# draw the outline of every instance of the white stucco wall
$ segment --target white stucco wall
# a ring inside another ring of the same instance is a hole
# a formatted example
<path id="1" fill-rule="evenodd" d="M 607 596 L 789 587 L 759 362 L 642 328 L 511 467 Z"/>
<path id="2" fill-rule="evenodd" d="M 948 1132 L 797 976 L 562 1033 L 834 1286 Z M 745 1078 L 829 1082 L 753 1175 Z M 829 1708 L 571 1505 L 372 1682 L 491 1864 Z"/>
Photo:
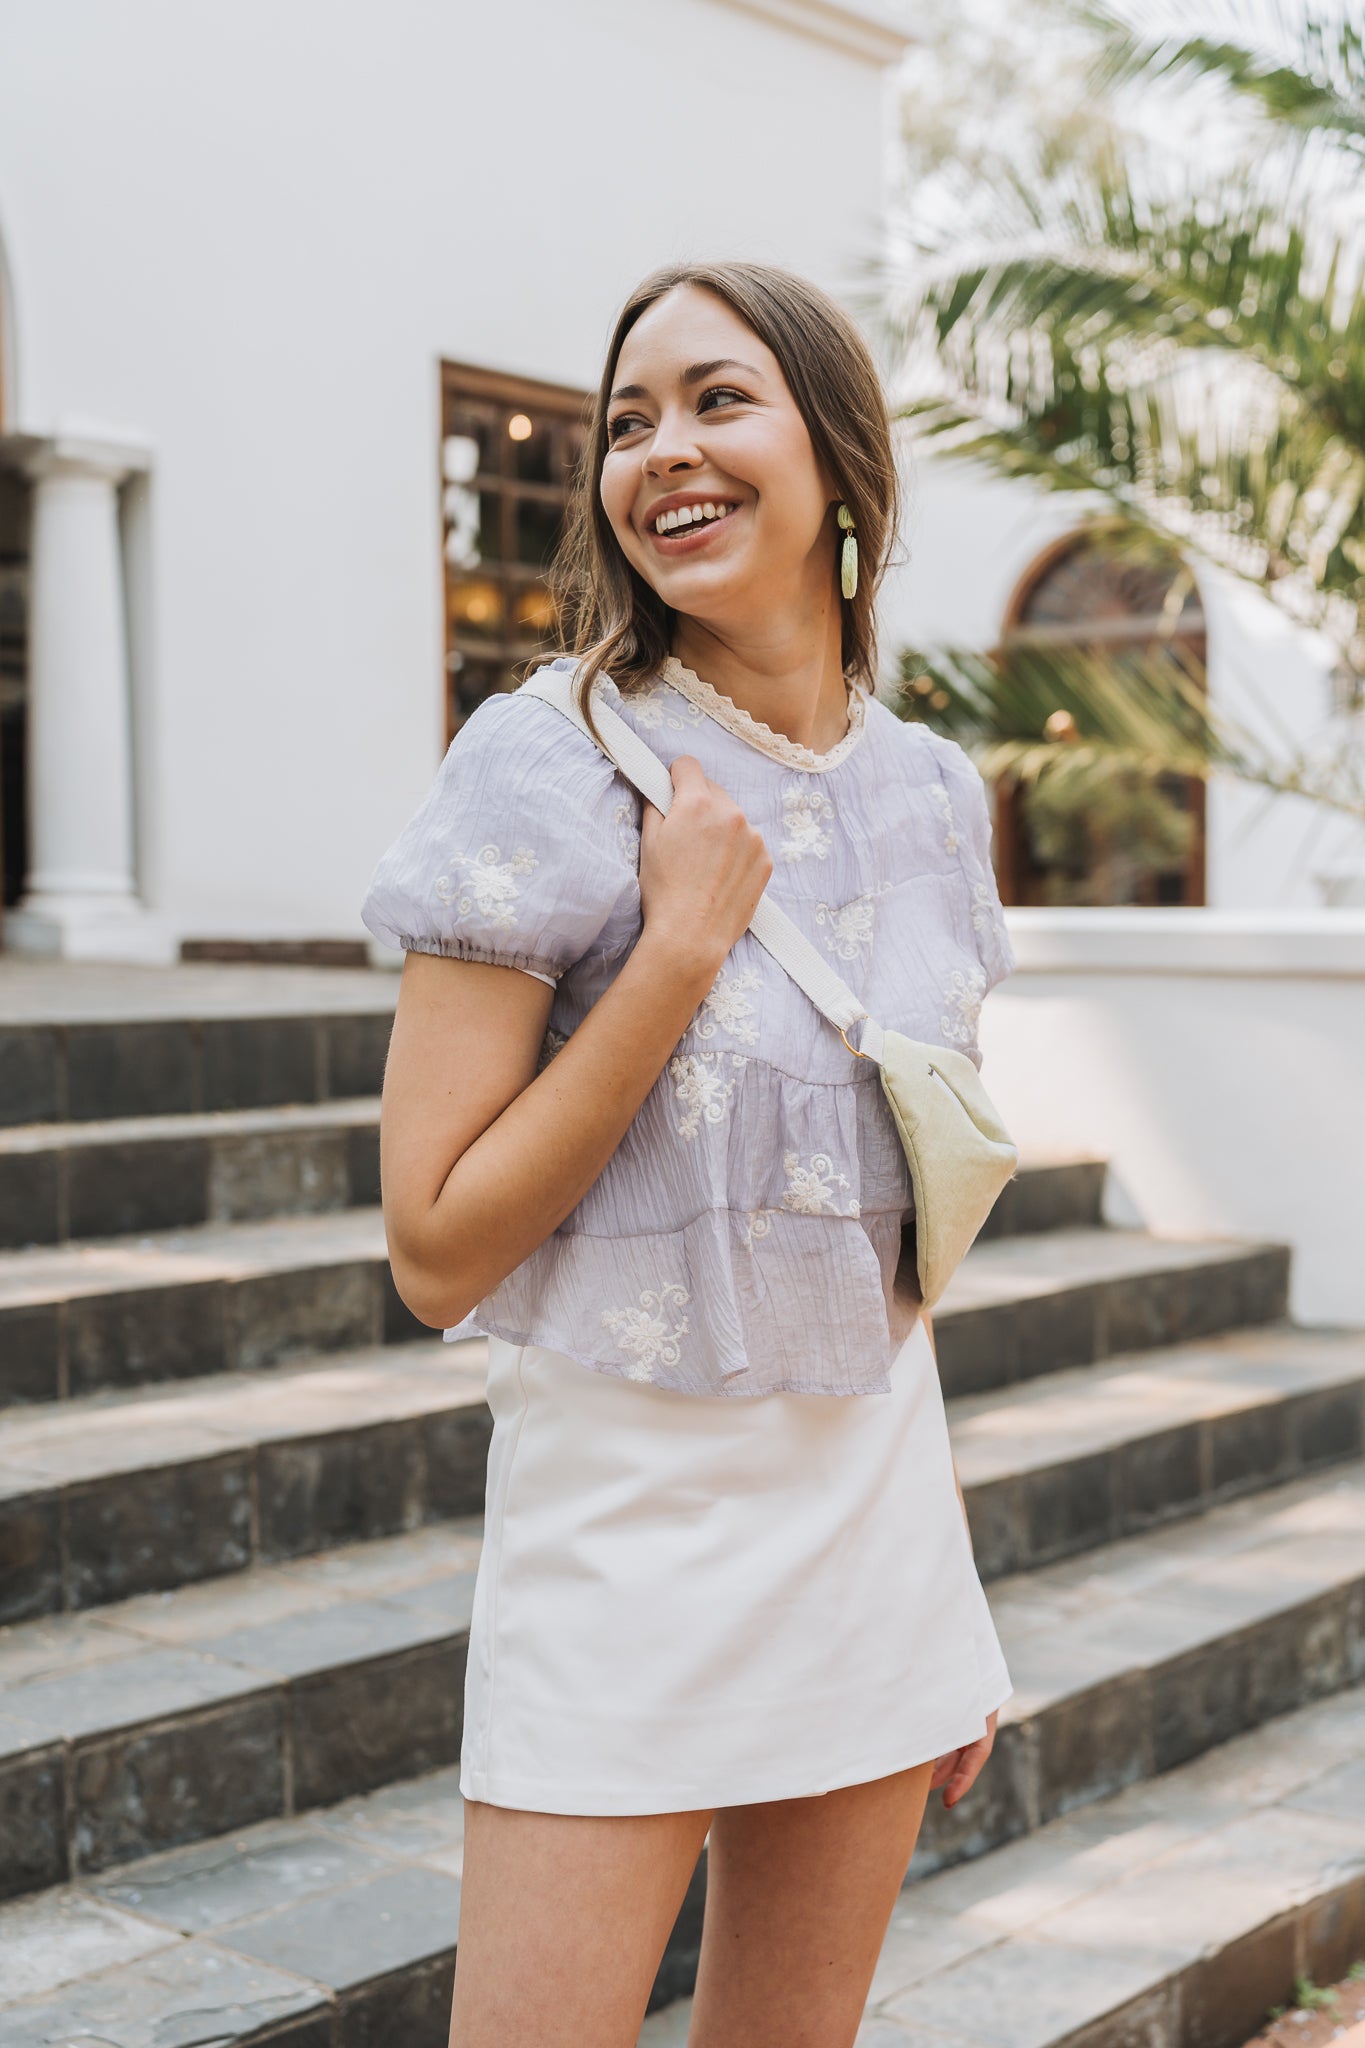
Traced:
<path id="1" fill-rule="evenodd" d="M 1007 915 L 1019 967 L 987 1000 L 982 1013 L 983 1078 L 1022 1152 L 1098 1154 L 1111 1162 L 1108 1220 L 1141 1223 L 1162 1235 L 1272 1240 L 1292 1245 L 1291 1313 L 1298 1322 L 1365 1325 L 1365 1058 L 1365 913 L 1345 909 L 1281 913 L 1130 909 L 1118 910 L 1012 910 Z"/>
<path id="2" fill-rule="evenodd" d="M 54 0 L 9 12 L 0 34 L 0 233 L 6 253 L 8 427 L 39 435 L 74 426 L 126 433 L 151 450 L 151 474 L 127 508 L 137 720 L 141 892 L 177 934 L 361 935 L 357 909 L 374 858 L 425 788 L 443 747 L 438 360 L 444 356 L 562 382 L 592 383 L 614 307 L 643 272 L 678 255 L 747 255 L 793 265 L 837 290 L 874 244 L 882 175 L 886 72 L 836 44 L 839 9 L 821 0 L 819 36 L 719 0 L 386 0 L 238 0 L 230 7 L 186 7 L 181 0 Z"/>
<path id="3" fill-rule="evenodd" d="M 908 511 L 903 534 L 908 561 L 889 582 L 883 609 L 884 667 L 891 674 L 896 650 L 906 644 L 990 647 L 999 637 L 1013 590 L 1047 546 L 1081 522 L 1078 503 L 950 462 L 922 460 L 907 467 Z M 1279 608 L 1227 574 L 1196 565 L 1208 626 L 1210 695 L 1231 717 L 1255 727 L 1285 754 L 1323 735 L 1331 711 L 1330 656 L 1321 638 L 1298 627 Z M 1209 906 L 1224 909 L 1318 907 L 1325 901 L 1317 876 L 1336 862 L 1365 864 L 1365 831 L 1301 799 L 1268 796 L 1246 784 L 1218 777 L 1210 784 L 1207 817 Z"/>

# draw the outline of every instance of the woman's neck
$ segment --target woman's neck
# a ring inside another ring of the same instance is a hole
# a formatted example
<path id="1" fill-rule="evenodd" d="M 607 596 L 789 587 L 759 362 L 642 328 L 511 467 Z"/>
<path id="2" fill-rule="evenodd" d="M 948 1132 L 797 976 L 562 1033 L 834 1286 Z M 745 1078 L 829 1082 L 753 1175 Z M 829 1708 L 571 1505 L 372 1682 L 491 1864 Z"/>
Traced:
<path id="1" fill-rule="evenodd" d="M 671 651 L 678 660 L 755 719 L 798 744 L 823 753 L 837 745 L 848 729 L 848 689 L 841 663 L 841 618 L 832 607 L 822 629 L 783 632 L 779 627 L 744 635 L 722 632 L 685 616 L 677 617 Z"/>

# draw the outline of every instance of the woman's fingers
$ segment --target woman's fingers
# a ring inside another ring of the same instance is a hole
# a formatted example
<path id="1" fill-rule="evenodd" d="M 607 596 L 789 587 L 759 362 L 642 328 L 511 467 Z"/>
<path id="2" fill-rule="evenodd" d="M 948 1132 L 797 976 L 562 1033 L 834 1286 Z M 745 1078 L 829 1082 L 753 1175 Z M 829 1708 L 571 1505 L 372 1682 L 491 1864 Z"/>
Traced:
<path id="1" fill-rule="evenodd" d="M 966 1746 L 959 1752 L 955 1767 L 951 1772 L 943 1788 L 943 1800 L 945 1807 L 952 1807 L 964 1796 L 976 1779 L 988 1753 L 984 1742 L 979 1742 Z"/>
<path id="2" fill-rule="evenodd" d="M 956 1768 L 962 1753 L 960 1748 L 937 1757 L 930 1783 L 930 1791 L 935 1790 L 946 1784 Z"/>
<path id="3" fill-rule="evenodd" d="M 651 811 L 645 818 L 641 844 L 640 891 L 646 924 L 671 936 L 679 945 L 700 950 L 718 964 L 745 928 L 773 868 L 761 836 L 725 791 L 708 779 L 696 757 L 682 755 L 671 764 L 674 799 L 667 818 Z"/>
<path id="4" fill-rule="evenodd" d="M 954 1806 L 971 1787 L 992 1750 L 997 1726 L 998 1710 L 993 1710 L 987 1719 L 987 1732 L 983 1737 L 937 1759 L 930 1783 L 931 1792 L 942 1787 L 944 1807 Z"/>

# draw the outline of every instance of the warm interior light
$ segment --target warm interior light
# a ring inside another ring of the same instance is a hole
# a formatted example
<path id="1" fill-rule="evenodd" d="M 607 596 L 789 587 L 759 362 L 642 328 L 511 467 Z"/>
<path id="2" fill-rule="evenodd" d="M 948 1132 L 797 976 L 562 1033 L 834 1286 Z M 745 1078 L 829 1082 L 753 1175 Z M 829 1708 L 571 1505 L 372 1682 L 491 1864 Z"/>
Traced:
<path id="1" fill-rule="evenodd" d="M 496 587 L 480 580 L 456 584 L 451 593 L 452 614 L 457 622 L 478 626 L 486 625 L 497 620 L 501 612 L 499 593 Z"/>
<path id="2" fill-rule="evenodd" d="M 534 587 L 523 591 L 517 599 L 516 616 L 518 624 L 530 627 L 538 631 L 546 631 L 554 622 L 554 607 L 549 592 L 542 587 Z"/>
<path id="3" fill-rule="evenodd" d="M 534 431 L 533 421 L 523 413 L 517 413 L 509 419 L 507 429 L 509 437 L 518 442 L 528 440 Z"/>

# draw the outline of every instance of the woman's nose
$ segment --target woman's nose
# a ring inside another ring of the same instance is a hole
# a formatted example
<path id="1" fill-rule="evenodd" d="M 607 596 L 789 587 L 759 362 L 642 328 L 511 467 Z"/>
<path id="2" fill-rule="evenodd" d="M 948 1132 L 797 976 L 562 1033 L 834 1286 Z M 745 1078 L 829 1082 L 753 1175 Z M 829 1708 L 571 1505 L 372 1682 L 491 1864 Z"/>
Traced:
<path id="1" fill-rule="evenodd" d="M 697 446 L 689 417 L 667 412 L 662 416 L 644 457 L 645 472 L 656 476 L 699 467 L 702 461 L 701 451 Z"/>

